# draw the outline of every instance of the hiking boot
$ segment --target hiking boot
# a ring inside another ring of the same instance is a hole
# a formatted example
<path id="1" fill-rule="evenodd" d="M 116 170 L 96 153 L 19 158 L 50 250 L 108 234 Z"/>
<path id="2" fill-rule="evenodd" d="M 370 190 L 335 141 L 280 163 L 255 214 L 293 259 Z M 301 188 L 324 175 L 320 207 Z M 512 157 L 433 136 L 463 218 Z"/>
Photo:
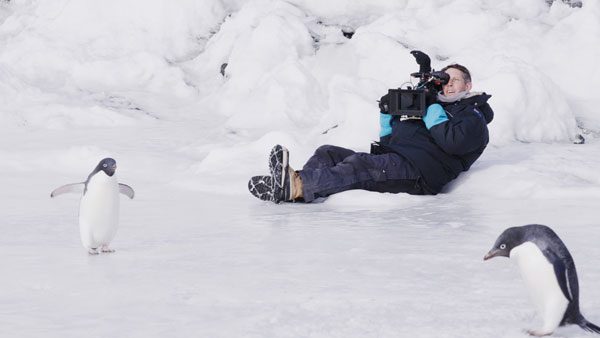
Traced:
<path id="1" fill-rule="evenodd" d="M 273 201 L 276 203 L 287 201 L 292 201 L 292 186 L 290 183 L 290 172 L 294 172 L 289 166 L 289 153 L 287 149 L 279 144 L 273 147 L 269 156 L 269 166 L 271 174 L 273 178 Z"/>
<path id="2" fill-rule="evenodd" d="M 271 176 L 254 176 L 249 180 L 248 184 L 248 188 L 251 194 L 261 200 L 266 201 L 273 201 L 273 180 Z"/>
<path id="3" fill-rule="evenodd" d="M 289 151 L 284 147 L 280 145 L 275 145 L 272 149 L 269 155 L 269 167 L 270 173 L 272 177 L 278 177 L 282 176 L 283 169 L 289 167 Z"/>
<path id="4" fill-rule="evenodd" d="M 295 187 L 292 180 L 290 178 L 294 175 L 298 175 L 295 171 L 288 166 L 288 170 L 281 171 L 281 176 L 272 178 L 273 182 L 273 202 L 277 203 L 284 202 L 290 202 L 294 200 Z M 283 185 L 279 183 L 283 181 Z"/>

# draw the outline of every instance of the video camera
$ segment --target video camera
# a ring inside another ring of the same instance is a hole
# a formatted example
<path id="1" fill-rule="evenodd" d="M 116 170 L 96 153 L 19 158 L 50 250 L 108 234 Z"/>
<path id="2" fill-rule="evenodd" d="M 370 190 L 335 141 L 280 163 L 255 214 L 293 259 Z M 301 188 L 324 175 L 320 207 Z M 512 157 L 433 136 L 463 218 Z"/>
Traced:
<path id="1" fill-rule="evenodd" d="M 442 86 L 448 83 L 450 77 L 447 73 L 440 71 L 432 71 L 430 64 L 430 58 L 426 54 L 419 51 L 413 51 L 411 52 L 420 66 L 419 72 L 412 73 L 411 76 L 420 79 L 417 85 L 413 89 L 410 85 L 405 89 L 400 88 L 388 90 L 388 94 L 383 97 L 380 102 L 380 106 L 381 112 L 392 115 L 398 115 L 406 119 L 415 118 L 420 118 L 425 115 L 428 103 L 435 100 L 435 97 Z"/>

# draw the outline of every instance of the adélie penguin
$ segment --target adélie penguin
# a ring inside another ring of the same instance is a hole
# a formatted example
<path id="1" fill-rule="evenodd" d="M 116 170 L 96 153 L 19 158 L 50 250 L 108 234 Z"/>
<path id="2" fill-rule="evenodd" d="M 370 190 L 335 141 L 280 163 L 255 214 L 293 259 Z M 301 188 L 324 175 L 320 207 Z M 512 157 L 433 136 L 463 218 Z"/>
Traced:
<path id="1" fill-rule="evenodd" d="M 532 335 L 539 336 L 550 335 L 559 326 L 570 324 L 575 324 L 590 332 L 600 333 L 600 327 L 588 322 L 579 311 L 579 293 L 578 280 L 575 265 L 571 255 L 562 241 L 551 228 L 544 225 L 534 224 L 521 226 L 508 228 L 499 236 L 491 250 L 485 255 L 484 260 L 500 256 L 508 257 L 516 262 L 531 298 L 543 323 L 540 329 L 527 331 Z"/>
<path id="2" fill-rule="evenodd" d="M 80 235 L 83 246 L 88 249 L 88 253 L 94 255 L 100 252 L 115 252 L 108 247 L 116 234 L 118 228 L 119 208 L 119 192 L 133 199 L 134 195 L 134 190 L 126 184 L 118 183 L 116 175 L 116 161 L 111 158 L 106 158 L 100 161 L 84 182 L 68 184 L 55 189 L 51 194 L 51 198 L 69 192 L 83 192 L 80 204 L 79 217 Z"/>

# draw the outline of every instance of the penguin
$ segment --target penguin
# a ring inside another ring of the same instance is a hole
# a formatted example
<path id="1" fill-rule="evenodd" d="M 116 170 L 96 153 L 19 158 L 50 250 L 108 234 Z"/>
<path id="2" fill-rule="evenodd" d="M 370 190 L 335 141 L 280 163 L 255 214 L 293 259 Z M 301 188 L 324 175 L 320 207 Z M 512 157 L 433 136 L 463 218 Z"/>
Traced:
<path id="1" fill-rule="evenodd" d="M 569 324 L 576 324 L 588 332 L 600 333 L 600 328 L 586 320 L 581 313 L 579 307 L 579 293 L 578 280 L 575 265 L 571 255 L 562 241 L 552 229 L 547 226 L 538 224 L 530 224 L 522 226 L 508 228 L 499 236 L 491 250 L 484 256 L 484 260 L 501 256 L 508 257 L 516 262 L 532 300 L 543 322 L 542 328 L 535 330 L 528 330 L 529 334 L 535 336 L 543 336 L 552 334 L 557 327 Z"/>
<path id="2" fill-rule="evenodd" d="M 116 173 L 116 161 L 111 158 L 104 158 L 97 165 L 84 182 L 68 184 L 55 189 L 51 194 L 51 198 L 58 196 L 65 193 L 76 192 L 83 192 L 80 203 L 79 218 L 80 235 L 83 246 L 87 249 L 90 255 L 96 255 L 100 252 L 107 253 L 115 252 L 109 248 L 109 244 L 114 238 L 116 234 L 118 226 L 119 206 L 119 193 L 123 194 L 133 200 L 134 195 L 134 191 L 130 186 L 117 182 Z"/>

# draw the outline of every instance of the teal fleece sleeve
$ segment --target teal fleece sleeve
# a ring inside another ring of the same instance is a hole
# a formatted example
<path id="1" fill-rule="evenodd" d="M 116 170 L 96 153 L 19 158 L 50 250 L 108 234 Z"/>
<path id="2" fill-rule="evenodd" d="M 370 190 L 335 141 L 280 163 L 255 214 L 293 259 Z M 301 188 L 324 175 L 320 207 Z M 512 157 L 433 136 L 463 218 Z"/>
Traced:
<path id="1" fill-rule="evenodd" d="M 379 135 L 380 137 L 384 137 L 391 134 L 392 132 L 391 119 L 392 121 L 392 116 L 393 115 L 380 113 L 380 131 Z"/>
<path id="2" fill-rule="evenodd" d="M 436 103 L 429 106 L 427 109 L 426 115 L 422 118 L 428 130 L 434 126 L 438 124 L 442 123 L 448 120 L 447 114 L 441 105 Z"/>

